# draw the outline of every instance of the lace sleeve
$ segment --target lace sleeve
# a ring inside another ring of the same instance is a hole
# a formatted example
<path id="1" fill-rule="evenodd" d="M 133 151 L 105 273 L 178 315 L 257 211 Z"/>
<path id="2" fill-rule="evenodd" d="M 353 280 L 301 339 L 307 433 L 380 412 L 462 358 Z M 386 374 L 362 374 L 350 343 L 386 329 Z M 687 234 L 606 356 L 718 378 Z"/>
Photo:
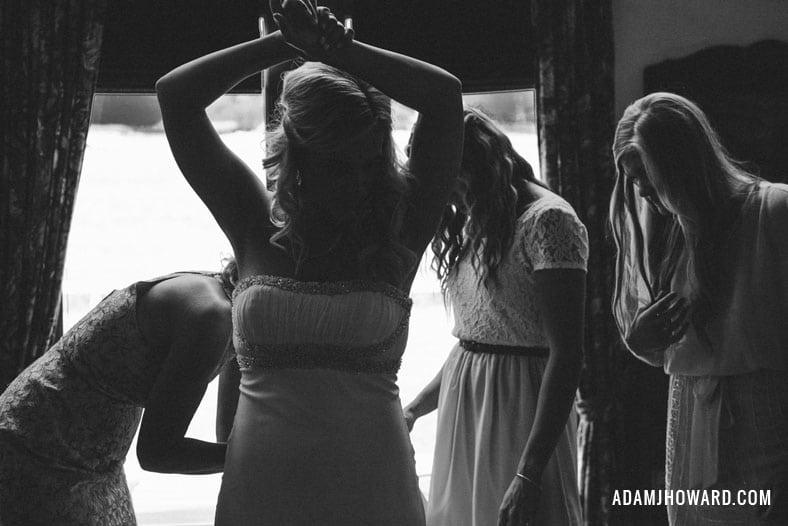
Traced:
<path id="1" fill-rule="evenodd" d="M 531 261 L 533 270 L 562 268 L 567 269 L 579 269 L 586 270 L 589 250 L 587 232 L 585 227 L 571 208 L 567 206 L 545 208 L 537 214 L 524 237 L 524 249 L 526 257 Z"/>

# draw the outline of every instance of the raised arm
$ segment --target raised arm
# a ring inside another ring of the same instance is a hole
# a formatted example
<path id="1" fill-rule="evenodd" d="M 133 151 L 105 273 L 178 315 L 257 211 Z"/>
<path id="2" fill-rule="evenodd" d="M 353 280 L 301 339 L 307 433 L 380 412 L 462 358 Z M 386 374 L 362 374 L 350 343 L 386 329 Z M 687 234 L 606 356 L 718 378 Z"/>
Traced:
<path id="1" fill-rule="evenodd" d="M 266 246 L 259 241 L 268 238 L 273 228 L 269 217 L 270 195 L 253 171 L 224 145 L 208 118 L 205 111 L 208 106 L 246 77 L 296 56 L 296 52 L 284 42 L 281 33 L 277 31 L 267 36 L 212 53 L 180 66 L 159 79 L 156 86 L 164 127 L 170 147 L 177 163 L 189 183 L 209 209 L 238 254 L 243 254 L 250 240 L 256 246 Z"/>
<path id="2" fill-rule="evenodd" d="M 327 56 L 321 53 L 319 45 L 320 30 L 313 25 L 324 17 L 331 17 L 328 27 L 336 27 L 335 19 L 322 8 L 317 8 L 312 0 L 288 0 L 283 3 L 287 19 L 276 13 L 275 18 L 282 28 L 288 41 L 312 57 L 361 78 L 393 99 L 419 112 L 420 118 L 415 130 L 411 148 L 409 168 L 417 183 L 410 195 L 409 212 L 405 219 L 403 242 L 417 254 L 421 254 L 433 236 L 443 209 L 459 173 L 463 138 L 462 94 L 461 83 L 455 76 L 440 68 L 413 58 L 355 41 L 346 43 Z M 275 0 L 271 2 L 274 13 L 282 10 L 282 2 Z"/>
<path id="3" fill-rule="evenodd" d="M 359 42 L 354 43 L 339 50 L 330 61 L 334 65 L 358 76 L 399 102 L 419 112 L 419 117 L 413 134 L 408 167 L 416 183 L 409 197 L 409 210 L 405 219 L 403 240 L 407 247 L 420 255 L 432 238 L 439 222 L 441 214 L 459 173 L 463 141 L 462 98 L 461 84 L 457 78 L 440 68 L 406 56 L 372 47 Z"/>

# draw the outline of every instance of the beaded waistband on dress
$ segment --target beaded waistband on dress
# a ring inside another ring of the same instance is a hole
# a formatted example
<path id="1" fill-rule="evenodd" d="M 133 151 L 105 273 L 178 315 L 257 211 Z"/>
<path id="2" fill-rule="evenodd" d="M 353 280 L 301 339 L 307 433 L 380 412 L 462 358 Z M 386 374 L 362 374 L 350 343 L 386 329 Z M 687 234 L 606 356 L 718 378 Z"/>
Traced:
<path id="1" fill-rule="evenodd" d="M 458 344 L 464 349 L 470 352 L 479 353 L 509 355 L 541 357 L 547 357 L 549 354 L 549 350 L 547 347 L 529 346 L 514 346 L 482 343 L 471 340 L 461 339 Z"/>
<path id="2" fill-rule="evenodd" d="M 277 369 L 331 369 L 360 374 L 396 374 L 400 368 L 401 358 L 378 360 L 371 360 L 367 358 L 354 356 L 344 356 L 340 354 L 327 354 L 323 355 L 307 354 L 282 355 L 278 356 L 266 355 L 247 355 L 237 354 L 237 360 L 240 366 L 246 368 Z"/>

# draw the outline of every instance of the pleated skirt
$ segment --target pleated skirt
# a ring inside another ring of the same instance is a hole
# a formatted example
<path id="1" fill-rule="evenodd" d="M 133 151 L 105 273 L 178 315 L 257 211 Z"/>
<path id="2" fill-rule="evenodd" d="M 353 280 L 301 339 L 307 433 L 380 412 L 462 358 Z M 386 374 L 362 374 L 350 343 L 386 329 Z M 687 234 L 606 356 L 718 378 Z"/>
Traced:
<path id="1" fill-rule="evenodd" d="M 468 352 L 458 345 L 452 351 L 444 368 L 439 399 L 436 443 L 427 514 L 427 526 L 495 526 L 502 499 L 513 478 L 534 421 L 539 391 L 548 358 Z M 542 481 L 542 493 L 534 525 L 581 525 L 581 511 L 577 482 L 576 416 L 573 412 L 568 420 L 554 452 L 547 464 Z"/>

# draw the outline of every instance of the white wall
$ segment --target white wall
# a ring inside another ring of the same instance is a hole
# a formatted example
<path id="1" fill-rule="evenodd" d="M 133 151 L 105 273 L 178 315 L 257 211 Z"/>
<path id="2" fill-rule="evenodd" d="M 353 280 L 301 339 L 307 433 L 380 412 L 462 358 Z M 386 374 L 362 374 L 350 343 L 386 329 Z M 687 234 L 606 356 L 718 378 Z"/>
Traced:
<path id="1" fill-rule="evenodd" d="M 643 94 L 643 71 L 646 66 L 668 59 L 679 58 L 710 46 L 723 44 L 746 45 L 765 39 L 774 39 L 788 41 L 788 1 L 784 0 L 613 0 L 613 13 L 615 60 L 616 117 L 620 116 L 627 105 Z"/>

